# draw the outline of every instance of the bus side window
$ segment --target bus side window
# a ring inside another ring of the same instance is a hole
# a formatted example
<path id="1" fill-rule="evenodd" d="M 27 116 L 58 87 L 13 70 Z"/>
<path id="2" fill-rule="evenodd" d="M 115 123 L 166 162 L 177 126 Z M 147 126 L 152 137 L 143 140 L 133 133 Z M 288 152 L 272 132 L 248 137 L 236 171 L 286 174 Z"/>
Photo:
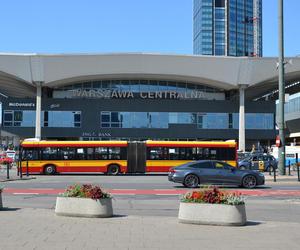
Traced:
<path id="1" fill-rule="evenodd" d="M 76 160 L 85 160 L 85 148 L 76 148 Z"/>
<path id="2" fill-rule="evenodd" d="M 106 147 L 96 147 L 95 150 L 95 159 L 98 160 L 107 160 L 108 158 L 108 148 Z"/>
<path id="3" fill-rule="evenodd" d="M 74 160 L 75 158 L 75 148 L 59 148 L 58 151 L 58 159 L 61 160 Z"/>
<path id="4" fill-rule="evenodd" d="M 186 160 L 187 159 L 186 148 L 178 148 L 179 152 L 179 159 L 182 160 Z"/>
<path id="5" fill-rule="evenodd" d="M 25 160 L 38 160 L 39 158 L 39 149 L 25 149 L 23 152 L 22 159 Z"/>
<path id="6" fill-rule="evenodd" d="M 170 160 L 178 160 L 179 158 L 179 148 L 169 148 L 169 154 Z"/>
<path id="7" fill-rule="evenodd" d="M 94 148 L 87 148 L 86 151 L 86 159 L 89 160 L 93 160 L 94 158 Z"/>
<path id="8" fill-rule="evenodd" d="M 121 156 L 120 158 L 120 154 L 121 152 L 120 147 L 113 147 L 109 148 L 109 159 L 116 160 L 120 160 Z"/>
<path id="9" fill-rule="evenodd" d="M 53 148 L 47 147 L 48 148 L 43 148 L 41 152 L 41 159 L 44 160 L 57 160 L 57 150 L 58 152 L 57 148 Z"/>
<path id="10" fill-rule="evenodd" d="M 194 154 L 193 151 L 194 148 L 186 148 L 186 152 L 185 159 L 188 160 L 195 160 Z"/>

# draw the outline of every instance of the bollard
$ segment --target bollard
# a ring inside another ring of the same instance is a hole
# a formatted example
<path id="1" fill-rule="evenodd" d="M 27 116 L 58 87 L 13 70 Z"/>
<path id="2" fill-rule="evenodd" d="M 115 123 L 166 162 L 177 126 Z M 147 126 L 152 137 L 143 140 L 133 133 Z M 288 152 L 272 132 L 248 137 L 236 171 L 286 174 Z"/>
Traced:
<path id="1" fill-rule="evenodd" d="M 274 173 L 273 177 L 273 181 L 276 182 L 277 181 L 276 178 L 276 168 L 272 167 L 273 169 L 273 175 Z"/>
<path id="2" fill-rule="evenodd" d="M 296 161 L 297 171 L 298 181 L 300 181 L 299 169 L 298 160 L 298 153 L 296 153 Z"/>
<path id="3" fill-rule="evenodd" d="M 20 161 L 18 159 L 17 164 L 17 176 L 19 176 L 19 163 Z"/>
<path id="4" fill-rule="evenodd" d="M 20 178 L 22 179 L 23 178 L 22 167 L 22 161 L 20 161 Z"/>
<path id="5" fill-rule="evenodd" d="M 6 163 L 7 167 L 7 179 L 10 179 L 9 172 L 9 164 L 11 163 Z"/>
<path id="6" fill-rule="evenodd" d="M 28 162 L 27 160 L 26 165 L 26 175 L 28 178 L 29 175 Z"/>
<path id="7" fill-rule="evenodd" d="M 288 175 L 290 176 L 291 175 L 290 168 L 291 164 L 290 163 L 290 159 L 288 162 Z"/>

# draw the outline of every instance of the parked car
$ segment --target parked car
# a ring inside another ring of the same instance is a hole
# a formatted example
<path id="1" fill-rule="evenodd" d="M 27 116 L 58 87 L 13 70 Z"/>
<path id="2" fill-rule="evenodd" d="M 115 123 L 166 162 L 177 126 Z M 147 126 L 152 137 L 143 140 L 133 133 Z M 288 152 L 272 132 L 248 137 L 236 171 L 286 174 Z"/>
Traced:
<path id="1" fill-rule="evenodd" d="M 250 156 L 251 154 L 251 152 L 239 152 L 237 153 L 238 157 L 238 160 L 241 160 L 246 158 Z"/>
<path id="2" fill-rule="evenodd" d="M 267 154 L 251 154 L 251 155 L 241 160 L 240 159 L 238 163 L 238 167 L 240 170 L 244 170 L 248 169 L 252 170 L 269 171 L 271 170 L 272 171 L 278 167 L 277 161 L 274 156 Z"/>
<path id="3" fill-rule="evenodd" d="M 170 169 L 168 176 L 169 181 L 182 184 L 186 187 L 191 188 L 195 188 L 201 184 L 231 185 L 235 185 L 240 186 L 247 188 L 253 188 L 259 185 L 264 185 L 265 181 L 265 178 L 263 174 L 257 171 L 247 170 L 240 170 L 230 165 L 225 162 L 213 160 L 199 160 L 199 161 L 187 163 Z"/>

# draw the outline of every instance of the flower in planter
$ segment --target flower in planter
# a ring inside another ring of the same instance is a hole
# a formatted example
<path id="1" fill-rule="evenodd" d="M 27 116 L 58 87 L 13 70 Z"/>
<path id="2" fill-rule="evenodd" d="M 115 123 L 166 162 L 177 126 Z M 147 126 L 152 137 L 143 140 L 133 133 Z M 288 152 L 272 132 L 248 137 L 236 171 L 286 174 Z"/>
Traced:
<path id="1" fill-rule="evenodd" d="M 111 198 L 111 195 L 108 193 L 103 191 L 100 186 L 88 184 L 79 185 L 81 184 L 74 184 L 76 185 L 69 186 L 62 195 L 64 197 L 69 197 L 84 198 L 88 198 L 96 200 L 101 199 Z"/>
<path id="2" fill-rule="evenodd" d="M 181 199 L 181 202 L 192 203 L 202 203 L 217 204 L 236 205 L 240 205 L 244 204 L 244 197 L 240 194 L 236 192 L 229 192 L 221 190 L 217 187 L 212 187 L 210 188 L 204 189 L 200 189 L 196 191 L 187 192 Z"/>
<path id="3" fill-rule="evenodd" d="M 12 159 L 8 157 L 5 157 L 0 159 L 0 164 L 12 164 L 13 163 L 13 159 Z"/>

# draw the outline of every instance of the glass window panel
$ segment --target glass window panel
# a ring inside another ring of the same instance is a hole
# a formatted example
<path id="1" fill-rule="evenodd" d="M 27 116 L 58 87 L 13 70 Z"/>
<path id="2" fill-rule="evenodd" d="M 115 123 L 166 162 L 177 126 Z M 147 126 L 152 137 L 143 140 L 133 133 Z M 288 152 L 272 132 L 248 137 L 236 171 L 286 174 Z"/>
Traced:
<path id="1" fill-rule="evenodd" d="M 130 112 L 120 112 L 121 127 L 124 128 L 132 128 L 133 124 L 132 126 L 133 114 Z"/>
<path id="2" fill-rule="evenodd" d="M 109 159 L 118 160 L 122 159 L 121 158 L 121 151 L 120 147 L 112 147 L 114 148 L 109 148 Z"/>
<path id="3" fill-rule="evenodd" d="M 131 91 L 135 93 L 139 93 L 140 91 L 140 84 L 138 80 L 135 80 L 131 81 Z"/>
<path id="4" fill-rule="evenodd" d="M 21 111 L 14 111 L 14 121 L 22 121 L 23 119 L 23 112 Z"/>
<path id="5" fill-rule="evenodd" d="M 79 113 L 71 111 L 48 111 L 48 127 L 75 127 L 74 120 L 74 114 Z"/>
<path id="6" fill-rule="evenodd" d="M 36 112 L 34 111 L 23 111 L 23 119 L 21 123 L 21 127 L 35 127 Z"/>
<path id="7" fill-rule="evenodd" d="M 93 160 L 94 158 L 94 148 L 88 148 L 86 149 L 87 153 L 87 160 Z"/>
<path id="8" fill-rule="evenodd" d="M 132 128 L 147 128 L 148 126 L 148 116 L 147 112 L 134 112 L 133 115 Z"/>
<path id="9" fill-rule="evenodd" d="M 11 111 L 4 111 L 4 121 L 13 121 L 13 112 Z"/>
<path id="10" fill-rule="evenodd" d="M 74 149 L 76 150 L 76 159 L 79 160 L 85 160 L 85 150 L 87 149 L 83 148 L 78 148 Z"/>
<path id="11" fill-rule="evenodd" d="M 107 160 L 108 158 L 108 148 L 106 147 L 96 147 L 95 150 L 95 159 L 98 160 Z"/>
<path id="12" fill-rule="evenodd" d="M 117 112 L 111 112 L 111 122 L 120 122 L 119 115 L 119 113 Z"/>

